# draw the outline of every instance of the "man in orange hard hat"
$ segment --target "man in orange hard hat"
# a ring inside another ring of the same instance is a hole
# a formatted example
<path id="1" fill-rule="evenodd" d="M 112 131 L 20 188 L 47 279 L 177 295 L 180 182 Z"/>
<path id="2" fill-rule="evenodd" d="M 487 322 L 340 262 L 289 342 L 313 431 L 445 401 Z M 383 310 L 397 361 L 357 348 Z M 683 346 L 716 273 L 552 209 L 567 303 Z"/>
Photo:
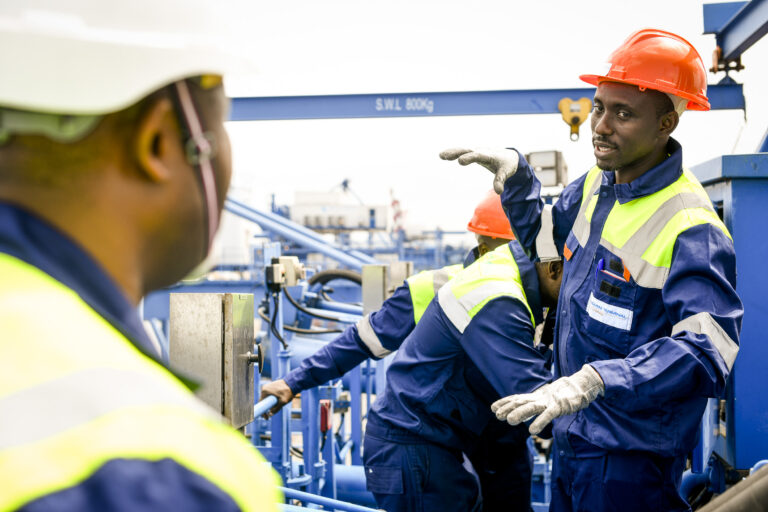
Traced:
<path id="1" fill-rule="evenodd" d="M 465 258 L 464 267 L 484 254 L 491 251 L 515 238 L 514 234 L 503 210 L 499 196 L 491 189 L 476 207 L 470 220 L 467 225 L 467 230 L 475 234 L 477 245 Z"/>
<path id="2" fill-rule="evenodd" d="M 671 136 L 684 110 L 708 110 L 705 67 L 693 46 L 681 36 L 650 28 L 632 34 L 611 56 L 607 74 L 582 75 L 580 79 L 597 86 L 591 120 L 596 167 L 566 187 L 553 210 L 553 234 L 559 251 L 566 261 L 558 309 L 554 348 L 555 381 L 529 394 L 509 396 L 492 405 L 498 418 L 516 424 L 534 418 L 529 430 L 535 434 L 553 419 L 554 455 L 551 510 L 690 510 L 677 491 L 687 454 L 693 449 L 707 398 L 721 396 L 737 354 L 743 308 L 735 289 L 735 259 L 733 241 L 699 182 L 682 164 L 682 147 Z M 526 160 L 514 150 L 479 152 L 458 149 L 442 152 L 441 158 L 483 165 L 495 174 L 494 184 L 522 245 L 535 252 L 532 242 L 541 230 L 539 184 Z"/>
<path id="3" fill-rule="evenodd" d="M 431 395 L 436 399 L 420 407 L 418 397 L 397 398 L 414 405 L 409 411 L 391 412 L 385 423 L 415 446 L 448 446 L 450 459 L 430 459 L 434 467 L 428 475 L 420 472 L 425 454 L 443 452 L 412 448 L 407 465 L 388 458 L 389 471 L 381 473 L 381 452 L 366 471 L 368 487 L 376 496 L 379 506 L 388 510 L 465 510 L 480 503 L 476 480 L 461 464 L 463 450 L 479 479 L 483 511 L 529 511 L 530 505 L 531 467 L 526 441 L 529 433 L 523 426 L 513 427 L 495 420 L 486 406 L 501 396 L 490 383 L 510 365 L 521 367 L 517 375 L 518 387 L 533 389 L 532 382 L 543 382 L 551 378 L 544 353 L 533 348 L 533 327 L 503 330 L 509 326 L 515 310 L 498 294 L 489 298 L 499 309 L 485 321 L 491 324 L 473 349 L 494 355 L 491 362 L 481 360 L 476 363 L 477 355 L 452 344 L 438 329 L 415 331 L 422 318 L 432 319 L 440 306 L 431 306 L 441 288 L 462 272 L 463 265 L 453 265 L 434 271 L 425 271 L 408 278 L 382 306 L 311 356 L 284 378 L 263 386 L 261 397 L 276 396 L 278 401 L 275 411 L 290 401 L 297 393 L 339 377 L 368 358 L 380 358 L 404 346 L 412 346 L 427 336 L 434 349 L 432 354 L 416 348 L 416 355 L 402 365 L 405 371 L 387 371 L 388 391 L 393 384 L 419 395 Z M 479 264 L 490 270 L 500 265 L 486 261 L 498 251 L 507 251 L 495 257 L 505 266 L 519 267 L 529 304 L 537 320 L 542 316 L 539 296 L 556 298 L 562 266 L 553 243 L 549 252 L 553 259 L 532 265 L 514 238 L 497 194 L 491 190 L 477 207 L 467 227 L 478 236 L 478 245 L 464 261 L 468 270 Z M 407 426 L 415 418 L 426 426 L 422 437 L 411 433 Z M 408 379 L 409 368 L 416 368 L 426 382 L 417 387 Z M 398 437 L 388 440 L 387 457 L 397 451 Z M 377 403 L 393 401 L 383 390 L 377 390 Z M 452 352 L 437 360 L 433 353 L 453 346 Z M 367 444 L 366 456 L 373 456 L 371 445 Z M 461 390 L 443 394 L 446 387 Z M 440 437 L 433 430 L 435 425 L 439 425 Z M 445 386 L 446 377 L 453 383 Z M 439 364 L 453 361 L 452 366 Z M 416 505 L 423 500 L 423 509 Z"/>

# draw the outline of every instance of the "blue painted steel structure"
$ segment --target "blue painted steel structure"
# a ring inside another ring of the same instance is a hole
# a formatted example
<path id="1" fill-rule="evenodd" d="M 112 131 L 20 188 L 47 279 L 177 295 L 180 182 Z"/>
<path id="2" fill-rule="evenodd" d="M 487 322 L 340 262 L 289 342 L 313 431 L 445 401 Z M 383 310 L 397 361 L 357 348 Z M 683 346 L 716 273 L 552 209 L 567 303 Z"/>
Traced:
<path id="1" fill-rule="evenodd" d="M 704 33 L 715 33 L 718 47 L 722 50 L 721 59 L 726 62 L 736 60 L 751 46 L 768 32 L 768 0 L 752 0 L 748 2 L 735 2 L 723 4 L 710 4 L 704 5 Z"/>
<path id="2" fill-rule="evenodd" d="M 765 299 L 765 256 L 768 252 L 768 225 L 760 220 L 764 217 L 766 198 L 768 194 L 768 154 L 726 155 L 691 168 L 707 191 L 733 237 L 737 258 L 737 290 L 744 304 L 745 314 L 741 334 L 740 350 L 728 385 L 726 402 L 722 403 L 712 400 L 702 423 L 702 445 L 694 465 L 694 470 L 705 467 L 713 452 L 734 469 L 747 469 L 768 455 L 768 407 L 763 390 L 765 386 L 765 363 L 768 359 L 768 346 L 765 342 L 765 334 L 768 330 L 768 310 Z"/>
<path id="3" fill-rule="evenodd" d="M 406 117 L 523 114 L 559 114 L 558 103 L 564 97 L 575 99 L 583 97 L 593 98 L 595 88 L 568 88 L 558 89 L 477 91 L 331 95 L 299 96 L 247 97 L 233 97 L 230 120 L 235 121 L 352 118 Z M 741 83 L 708 85 L 708 96 L 713 109 L 745 109 L 745 103 Z"/>

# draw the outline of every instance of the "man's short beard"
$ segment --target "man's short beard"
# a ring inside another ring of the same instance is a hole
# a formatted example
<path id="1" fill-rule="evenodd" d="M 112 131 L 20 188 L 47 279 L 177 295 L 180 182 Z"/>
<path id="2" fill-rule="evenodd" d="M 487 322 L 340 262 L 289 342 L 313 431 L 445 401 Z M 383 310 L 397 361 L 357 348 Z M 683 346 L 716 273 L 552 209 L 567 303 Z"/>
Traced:
<path id="1" fill-rule="evenodd" d="M 596 164 L 602 171 L 607 172 L 614 172 L 616 169 L 612 167 L 604 167 L 600 165 L 600 164 L 596 162 Z"/>

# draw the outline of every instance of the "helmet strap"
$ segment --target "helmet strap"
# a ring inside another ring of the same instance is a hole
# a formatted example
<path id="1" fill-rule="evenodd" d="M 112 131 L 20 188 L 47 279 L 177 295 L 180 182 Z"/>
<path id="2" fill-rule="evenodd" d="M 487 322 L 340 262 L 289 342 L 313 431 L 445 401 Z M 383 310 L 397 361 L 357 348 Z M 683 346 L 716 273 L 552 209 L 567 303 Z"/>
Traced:
<path id="1" fill-rule="evenodd" d="M 206 222 L 205 245 L 205 257 L 210 250 L 219 224 L 219 215 L 217 191 L 215 177 L 211 160 L 214 153 L 214 139 L 212 134 L 204 132 L 198 111 L 195 106 L 188 85 L 184 79 L 173 83 L 182 128 L 186 141 L 184 145 L 189 163 L 197 168 L 199 181 L 203 198 Z"/>

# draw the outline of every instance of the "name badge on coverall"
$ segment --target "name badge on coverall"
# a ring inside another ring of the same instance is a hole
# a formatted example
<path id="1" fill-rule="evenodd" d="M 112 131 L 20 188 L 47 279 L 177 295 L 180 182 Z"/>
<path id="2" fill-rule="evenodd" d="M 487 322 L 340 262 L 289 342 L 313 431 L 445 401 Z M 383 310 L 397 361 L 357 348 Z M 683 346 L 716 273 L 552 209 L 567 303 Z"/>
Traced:
<path id="1" fill-rule="evenodd" d="M 632 324 L 633 312 L 632 310 L 615 306 L 602 301 L 598 299 L 591 293 L 587 307 L 587 311 L 590 317 L 597 321 L 616 328 L 624 330 L 630 330 Z"/>

